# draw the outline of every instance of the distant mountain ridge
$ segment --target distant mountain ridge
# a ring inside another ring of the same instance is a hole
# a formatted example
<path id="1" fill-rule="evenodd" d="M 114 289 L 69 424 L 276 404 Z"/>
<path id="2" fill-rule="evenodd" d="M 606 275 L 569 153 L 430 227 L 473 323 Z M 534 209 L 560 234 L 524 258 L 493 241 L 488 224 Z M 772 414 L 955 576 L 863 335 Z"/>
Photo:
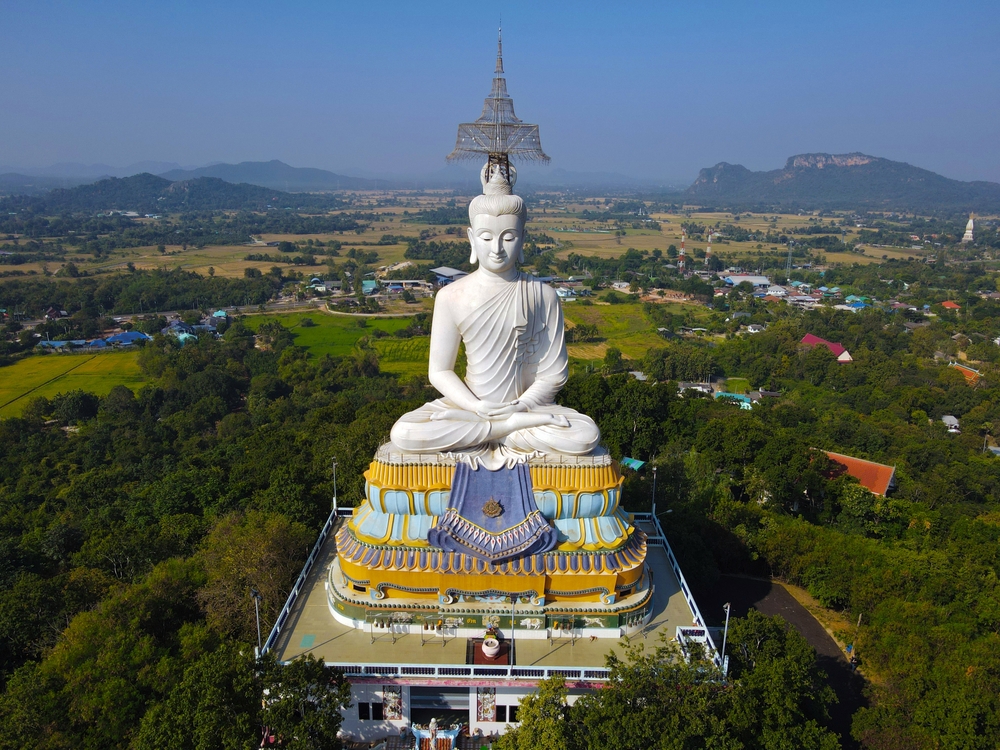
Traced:
<path id="1" fill-rule="evenodd" d="M 367 190 L 387 187 L 387 181 L 343 176 L 323 169 L 293 167 L 277 159 L 266 162 L 242 162 L 238 164 L 228 164 L 222 163 L 191 170 L 176 169 L 164 172 L 159 176 L 172 181 L 181 181 L 204 177 L 218 178 L 234 184 L 245 183 L 288 192 L 332 191 L 341 190 Z"/>
<path id="2" fill-rule="evenodd" d="M 460 169 L 452 165 L 425 174 L 369 174 L 361 176 L 349 176 L 321 169 L 293 167 L 277 159 L 265 162 L 216 163 L 201 167 L 184 167 L 168 162 L 139 162 L 124 168 L 102 164 L 62 163 L 43 168 L 14 168 L 0 166 L 0 195 L 37 195 L 55 188 L 68 188 L 112 177 L 122 178 L 148 173 L 173 181 L 184 181 L 204 177 L 218 178 L 234 184 L 246 183 L 286 192 L 318 192 L 352 190 L 405 189 L 436 189 L 479 190 L 479 168 Z M 623 190 L 666 189 L 679 192 L 689 183 L 685 180 L 668 181 L 637 178 L 615 172 L 580 172 L 557 168 L 541 168 L 531 165 L 522 170 L 519 183 L 523 190 Z"/>
<path id="3" fill-rule="evenodd" d="M 145 173 L 124 178 L 108 178 L 95 183 L 66 189 L 55 189 L 41 196 L 13 196 L 0 199 L 0 210 L 25 210 L 38 214 L 53 214 L 66 212 L 132 211 L 142 214 L 156 214 L 181 211 L 208 210 L 265 210 L 269 208 L 329 208 L 342 204 L 335 196 L 312 194 L 292 194 L 250 184 L 234 184 L 218 178 L 202 177 L 190 180 L 174 181 Z"/>
<path id="4" fill-rule="evenodd" d="M 90 182 L 88 178 L 72 178 L 50 177 L 34 175 L 27 175 L 14 172 L 0 173 L 0 196 L 7 195 L 36 195 L 45 193 L 55 188 L 66 188 Z"/>
<path id="5" fill-rule="evenodd" d="M 990 213 L 1000 210 L 1000 184 L 982 181 L 968 182 L 953 180 L 909 164 L 855 152 L 837 155 L 822 153 L 802 154 L 790 157 L 782 169 L 754 173 L 742 166 L 723 162 L 702 170 L 696 180 L 683 194 L 686 200 L 719 206 L 739 207 L 772 206 L 849 209 L 854 208 L 903 211 L 952 210 Z"/>
<path id="6" fill-rule="evenodd" d="M 45 167 L 27 167 L 15 168 L 5 165 L 0 167 L 0 172 L 15 173 L 31 177 L 51 178 L 64 183 L 83 184 L 109 177 L 117 177 L 121 178 L 143 173 L 158 174 L 169 170 L 182 169 L 182 165 L 172 162 L 144 160 L 122 167 L 117 167 L 102 163 L 88 164 L 73 162 L 61 162 Z M 68 185 L 60 184 L 61 188 Z"/>

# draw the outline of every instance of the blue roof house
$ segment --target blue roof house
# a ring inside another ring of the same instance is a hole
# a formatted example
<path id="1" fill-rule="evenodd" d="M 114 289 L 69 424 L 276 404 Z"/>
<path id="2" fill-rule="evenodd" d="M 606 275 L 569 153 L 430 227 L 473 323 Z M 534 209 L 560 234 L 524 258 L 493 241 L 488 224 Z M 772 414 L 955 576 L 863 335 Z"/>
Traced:
<path id="1" fill-rule="evenodd" d="M 106 339 L 107 343 L 111 345 L 131 345 L 139 341 L 152 341 L 151 337 L 144 333 L 132 330 L 134 331 L 127 331 L 111 336 Z"/>

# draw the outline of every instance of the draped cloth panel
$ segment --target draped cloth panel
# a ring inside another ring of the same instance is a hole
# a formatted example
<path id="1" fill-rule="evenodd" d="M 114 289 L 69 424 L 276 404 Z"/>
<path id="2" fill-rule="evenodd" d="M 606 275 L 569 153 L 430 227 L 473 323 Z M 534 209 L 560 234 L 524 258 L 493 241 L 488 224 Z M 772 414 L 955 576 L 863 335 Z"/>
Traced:
<path id="1" fill-rule="evenodd" d="M 558 535 L 535 505 L 529 468 L 521 462 L 512 468 L 503 467 L 493 472 L 484 468 L 474 470 L 464 464 L 456 466 L 448 508 L 428 534 L 428 543 L 447 552 L 459 552 L 487 562 L 495 563 L 550 551 L 558 545 Z"/>

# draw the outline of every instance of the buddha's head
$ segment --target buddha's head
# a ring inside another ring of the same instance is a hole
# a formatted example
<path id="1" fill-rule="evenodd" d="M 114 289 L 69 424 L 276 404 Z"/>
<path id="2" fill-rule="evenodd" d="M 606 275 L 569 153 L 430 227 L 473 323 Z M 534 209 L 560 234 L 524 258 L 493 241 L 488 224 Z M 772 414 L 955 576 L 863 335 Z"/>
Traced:
<path id="1" fill-rule="evenodd" d="M 470 263 L 479 263 L 481 268 L 494 273 L 504 273 L 523 261 L 523 246 L 526 209 L 523 200 L 512 192 L 512 186 L 516 179 L 516 174 L 512 168 L 509 182 L 498 169 L 490 170 L 485 166 L 482 172 L 483 194 L 474 198 L 469 207 L 470 225 L 468 232 L 471 249 Z"/>

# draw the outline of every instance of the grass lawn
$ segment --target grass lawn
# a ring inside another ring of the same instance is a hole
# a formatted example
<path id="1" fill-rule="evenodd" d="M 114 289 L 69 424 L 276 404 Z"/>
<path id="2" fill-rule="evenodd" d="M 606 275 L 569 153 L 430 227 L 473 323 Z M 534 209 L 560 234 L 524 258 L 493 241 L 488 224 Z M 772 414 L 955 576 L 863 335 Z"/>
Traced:
<path id="1" fill-rule="evenodd" d="M 426 377 L 428 370 L 429 342 L 429 335 L 407 339 L 386 338 L 375 341 L 374 345 L 379 357 L 380 369 L 386 372 L 394 373 L 404 379 L 417 375 Z"/>
<path id="2" fill-rule="evenodd" d="M 617 347 L 628 359 L 641 359 L 650 348 L 665 346 L 664 339 L 658 335 L 653 323 L 644 315 L 641 304 L 598 305 L 581 305 L 577 303 L 570 303 L 563 306 L 564 318 L 571 324 L 595 324 L 603 341 L 568 345 L 567 350 L 571 359 L 586 362 L 593 362 L 603 359 L 608 347 Z M 692 307 L 679 305 L 680 309 Z"/>
<path id="3" fill-rule="evenodd" d="M 136 352 L 113 352 L 94 354 L 54 354 L 30 356 L 7 367 L 0 368 L 0 417 L 19 416 L 32 398 L 39 396 L 51 398 L 56 395 L 78 389 L 102 395 L 107 394 L 115 385 L 124 385 L 134 390 L 143 384 L 144 379 L 139 370 Z"/>
<path id="4" fill-rule="evenodd" d="M 745 378 L 738 378 L 732 377 L 726 379 L 726 391 L 730 393 L 741 394 L 746 394 L 751 390 L 750 381 Z"/>

